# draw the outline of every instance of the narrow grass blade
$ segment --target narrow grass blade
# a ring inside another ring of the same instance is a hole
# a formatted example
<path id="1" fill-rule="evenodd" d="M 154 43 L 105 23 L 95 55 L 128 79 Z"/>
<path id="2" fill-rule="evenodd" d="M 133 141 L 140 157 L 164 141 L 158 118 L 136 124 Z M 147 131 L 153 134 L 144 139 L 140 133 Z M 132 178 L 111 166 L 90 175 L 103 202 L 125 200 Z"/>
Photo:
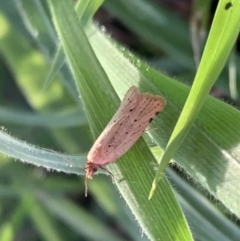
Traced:
<path id="1" fill-rule="evenodd" d="M 124 179 L 117 184 L 120 191 L 139 221 L 144 231 L 152 240 L 156 240 L 160 238 L 164 240 L 192 240 L 192 237 L 186 224 L 185 220 L 173 195 L 166 179 L 159 188 L 158 199 L 152 202 L 148 202 L 147 198 L 147 192 L 153 172 L 149 167 L 154 158 L 141 138 L 137 143 L 124 157 L 111 167 L 111 171 L 117 176 Z M 110 84 L 107 76 L 100 65 L 88 41 L 84 32 L 78 23 L 77 18 L 70 4 L 65 1 L 50 0 L 50 4 L 53 17 L 54 23 L 75 78 L 76 84 L 80 92 L 93 134 L 96 138 L 101 132 L 117 108 L 119 100 Z M 124 161 L 128 160 L 128 164 L 124 166 Z M 138 167 L 141 162 L 141 168 Z M 140 194 L 138 190 L 142 190 Z"/>
<path id="2" fill-rule="evenodd" d="M 227 8 L 229 1 L 221 0 L 218 5 L 211 29 L 204 51 L 192 88 L 182 112 L 171 136 L 164 153 L 156 175 L 153 182 L 149 196 L 149 200 L 153 195 L 157 184 L 161 178 L 164 170 L 182 143 L 199 113 L 206 98 L 210 90 L 223 68 L 231 51 L 239 33 L 240 23 L 240 6 L 236 0 L 230 3 L 231 7 Z"/>

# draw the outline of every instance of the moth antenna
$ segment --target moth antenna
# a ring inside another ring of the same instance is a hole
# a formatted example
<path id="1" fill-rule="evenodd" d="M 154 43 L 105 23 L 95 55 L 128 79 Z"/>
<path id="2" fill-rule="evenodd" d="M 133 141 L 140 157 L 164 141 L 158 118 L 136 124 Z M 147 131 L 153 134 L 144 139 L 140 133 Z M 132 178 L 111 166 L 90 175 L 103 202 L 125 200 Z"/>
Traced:
<path id="1" fill-rule="evenodd" d="M 87 176 L 85 176 L 85 197 L 87 197 L 88 189 L 88 185 Z"/>
<path id="2" fill-rule="evenodd" d="M 82 170 L 83 168 L 83 166 L 77 164 L 66 158 L 62 155 L 56 151 L 55 151 L 51 149 L 45 148 L 41 148 L 45 150 L 56 154 L 63 159 L 74 166 L 77 166 L 81 168 Z"/>

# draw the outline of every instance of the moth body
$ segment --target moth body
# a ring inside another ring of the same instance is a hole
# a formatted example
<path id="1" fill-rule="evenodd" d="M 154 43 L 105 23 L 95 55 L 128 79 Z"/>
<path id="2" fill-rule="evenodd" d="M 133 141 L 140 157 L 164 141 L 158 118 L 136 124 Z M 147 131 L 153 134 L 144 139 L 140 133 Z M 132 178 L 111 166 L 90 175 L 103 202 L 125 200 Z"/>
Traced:
<path id="1" fill-rule="evenodd" d="M 87 157 L 88 161 L 85 167 L 86 173 L 86 177 L 91 179 L 99 167 L 111 174 L 106 168 L 106 165 L 115 161 L 127 152 L 134 144 L 140 137 L 157 114 L 161 112 L 164 107 L 166 103 L 165 99 L 161 96 L 153 95 L 149 93 L 140 93 L 136 87 L 132 86 L 127 92 L 117 111 L 101 134 L 97 139 L 89 152 Z"/>

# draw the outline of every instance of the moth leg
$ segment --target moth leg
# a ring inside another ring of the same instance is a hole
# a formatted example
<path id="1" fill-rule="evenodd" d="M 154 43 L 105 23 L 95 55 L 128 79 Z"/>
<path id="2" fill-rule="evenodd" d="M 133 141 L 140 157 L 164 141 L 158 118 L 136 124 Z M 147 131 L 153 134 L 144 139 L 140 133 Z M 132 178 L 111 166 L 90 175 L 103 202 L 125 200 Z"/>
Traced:
<path id="1" fill-rule="evenodd" d="M 149 132 L 150 131 L 157 130 L 159 128 L 157 127 L 155 128 L 147 129 L 143 132 Z"/>
<path id="2" fill-rule="evenodd" d="M 104 166 L 100 166 L 98 167 L 105 171 L 109 174 L 110 174 L 111 178 L 112 178 L 112 182 L 115 183 L 115 179 L 113 174 L 105 167 Z"/>

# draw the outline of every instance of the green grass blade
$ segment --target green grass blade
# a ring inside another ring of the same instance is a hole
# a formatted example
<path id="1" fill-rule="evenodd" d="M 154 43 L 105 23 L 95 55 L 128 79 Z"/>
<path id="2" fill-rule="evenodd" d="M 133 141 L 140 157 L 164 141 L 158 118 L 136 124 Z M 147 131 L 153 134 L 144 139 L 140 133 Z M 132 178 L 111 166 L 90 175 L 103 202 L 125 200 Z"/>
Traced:
<path id="1" fill-rule="evenodd" d="M 0 122 L 3 123 L 13 124 L 25 126 L 36 126 L 50 128 L 61 128 L 72 127 L 82 125 L 86 125 L 87 121 L 85 115 L 78 110 L 74 109 L 63 111 L 60 113 L 48 113 L 42 114 L 34 113 L 17 109 L 12 109 L 0 106 Z"/>
<path id="2" fill-rule="evenodd" d="M 67 173 L 71 172 L 80 174 L 84 174 L 85 172 L 83 168 L 87 159 L 83 156 L 69 156 L 57 153 L 43 149 L 37 148 L 32 145 L 27 144 L 27 143 L 16 139 L 12 137 L 3 131 L 0 131 L 0 152 L 8 156 L 21 161 L 38 166 L 44 167 L 50 170 L 52 169 L 58 171 L 62 171 Z"/>
<path id="3" fill-rule="evenodd" d="M 158 200 L 151 202 L 147 202 L 147 190 L 149 186 L 149 182 L 153 172 L 149 170 L 149 166 L 153 158 L 142 139 L 121 160 L 116 165 L 112 165 L 111 170 L 125 179 L 121 182 L 116 184 L 133 212 L 137 217 L 144 230 L 152 240 L 156 240 L 160 238 L 164 240 L 192 240 L 191 235 L 171 190 L 166 180 L 159 189 Z M 86 113 L 94 136 L 98 136 L 115 111 L 119 102 L 108 80 L 107 76 L 100 65 L 86 38 L 85 34 L 79 25 L 76 17 L 69 3 L 62 1 L 51 0 L 50 3 L 54 22 L 73 73 L 84 104 Z M 154 213 L 158 213 L 154 220 L 151 218 Z M 128 160 L 128 165 L 124 164 L 124 160 Z M 141 168 L 138 167 L 141 162 Z"/>
<path id="4" fill-rule="evenodd" d="M 199 62 L 198 56 L 195 55 L 202 53 L 196 53 L 196 46 L 197 42 L 190 42 L 189 23 L 188 21 L 184 21 L 177 11 L 170 11 L 160 2 L 156 4 L 151 0 L 135 0 L 130 2 L 121 0 L 110 0 L 105 2 L 104 6 L 115 16 L 120 19 L 122 23 L 130 29 L 142 40 L 150 45 L 158 48 L 160 53 L 158 53 L 155 49 L 154 56 L 160 56 L 155 63 L 156 68 L 168 73 L 184 83 L 193 84 L 193 77 L 196 71 L 196 64 L 193 64 Z M 198 9 L 195 18 L 190 20 L 195 21 L 198 28 L 202 20 L 202 26 L 206 23 L 207 20 L 213 18 L 209 12 L 202 18 L 203 11 L 205 11 L 202 7 L 206 8 L 204 1 L 197 1 L 195 5 L 200 5 L 201 9 Z M 229 94 L 228 68 L 225 68 L 219 77 L 215 86 L 220 89 Z M 162 65 L 161 61 L 163 58 L 162 54 L 166 54 L 171 60 L 171 65 L 169 69 Z M 183 69 L 177 73 L 173 72 L 177 66 Z M 209 27 L 205 25 L 205 31 L 207 35 Z M 237 72 L 238 76 L 240 76 L 240 69 L 238 65 Z M 238 93 L 240 90 L 240 85 L 237 85 Z M 203 29 L 199 29 L 200 34 L 202 35 Z M 204 46 L 199 46 L 201 52 Z M 208 5 L 212 3 L 210 1 L 206 1 Z M 150 57 L 149 64 L 152 60 Z M 238 57 L 237 63 L 239 63 L 239 59 Z M 198 39 L 199 42 L 200 35 Z"/>
<path id="5" fill-rule="evenodd" d="M 238 216 L 240 208 L 238 201 L 240 194 L 235 187 L 238 186 L 240 169 L 239 165 L 240 159 L 238 147 L 240 132 L 240 112 L 231 106 L 211 97 L 208 97 L 200 113 L 184 143 L 176 155 L 174 159 L 196 182 L 198 182 L 225 205 L 229 209 Z M 122 97 L 127 89 L 132 85 L 139 85 L 143 90 L 162 95 L 167 99 L 167 106 L 161 114 L 161 118 L 157 118 L 151 125 L 151 129 L 155 129 L 151 133 L 158 145 L 164 148 L 175 125 L 189 93 L 190 88 L 156 71 L 130 53 L 126 49 L 119 47 L 117 50 L 118 45 L 112 41 L 102 33 L 98 32 L 91 40 L 92 45 L 100 61 L 118 94 Z"/>
<path id="6" fill-rule="evenodd" d="M 35 227 L 41 235 L 43 239 L 43 240 L 50 241 L 60 241 L 64 240 L 56 229 L 53 221 L 51 217 L 48 212 L 41 207 L 35 198 L 31 195 L 26 195 L 25 193 L 22 198 L 22 202 L 26 209 L 28 209 L 29 215 L 35 226 Z"/>
<path id="7" fill-rule="evenodd" d="M 76 5 L 76 11 L 80 20 L 80 22 L 84 29 L 84 27 L 86 27 L 89 22 L 90 21 L 97 10 L 101 5 L 103 1 L 103 0 L 94 0 L 83 1 L 79 0 L 77 4 Z M 61 44 L 60 44 L 55 54 L 53 59 L 53 63 L 46 79 L 44 82 L 44 89 L 50 84 L 53 79 L 54 76 L 58 73 L 59 69 L 63 66 L 65 59 L 65 58 Z"/>
<path id="8" fill-rule="evenodd" d="M 140 228 L 138 224 L 134 221 L 135 219 L 133 215 L 131 215 L 131 211 L 128 206 L 126 206 L 125 200 L 121 199 L 119 199 L 119 195 L 118 191 L 113 185 L 109 185 L 109 181 L 105 178 L 102 178 L 98 177 L 97 181 L 89 182 L 89 187 L 92 193 L 98 202 L 100 206 L 104 208 L 104 210 L 117 220 L 118 223 L 122 226 L 124 230 L 126 230 L 133 239 L 134 240 L 140 240 L 145 241 L 149 240 L 148 237 L 139 232 Z M 101 183 L 102 189 L 99 188 L 99 183 Z"/>
<path id="9" fill-rule="evenodd" d="M 183 110 L 176 125 L 168 143 L 152 185 L 152 187 L 149 196 L 151 198 L 158 182 L 160 180 L 164 170 L 173 156 L 179 148 L 190 129 L 194 121 L 198 115 L 207 96 L 210 90 L 223 68 L 234 45 L 239 32 L 240 22 L 240 5 L 233 1 L 229 9 L 225 9 L 229 1 L 223 0 L 219 2 L 219 3 L 208 39 L 204 51 L 192 88 Z"/>
<path id="10" fill-rule="evenodd" d="M 27 210 L 25 206 L 26 205 L 19 204 L 21 205 L 15 205 L 15 207 L 10 214 L 10 212 L 8 212 L 8 218 L 7 218 L 2 215 L 2 218 L 0 226 L 0 240 L 7 241 L 12 241 L 16 237 L 17 231 L 18 233 L 22 225 L 22 219 L 25 219 L 27 214 Z M 1 195 L 1 205 L 3 205 L 5 201 L 8 201 L 9 203 L 9 199 L 6 198 L 5 200 L 4 195 L 4 189 L 8 189 L 5 193 L 7 192 L 8 193 L 12 191 L 5 185 L 4 186 L 1 190 L 1 192 L 3 188 L 3 195 Z"/>
<path id="11" fill-rule="evenodd" d="M 109 0 L 105 2 L 104 6 L 116 16 L 129 28 L 148 43 L 154 44 L 152 45 L 159 47 L 164 51 L 168 53 L 171 57 L 178 60 L 178 62 L 189 69 L 194 68 L 194 64 L 192 54 L 190 39 L 185 37 L 189 35 L 189 31 L 188 27 L 182 19 L 178 16 L 162 6 L 159 6 L 159 4 L 155 3 L 151 0 L 133 0 L 129 1 L 119 0 Z"/>
<path id="12" fill-rule="evenodd" d="M 41 50 L 45 58 L 50 62 L 55 52 L 58 57 L 54 59 L 54 65 L 52 65 L 47 75 L 43 77 L 43 81 L 41 83 L 41 88 L 42 92 L 46 92 L 49 88 L 47 88 L 51 82 L 55 81 L 54 76 L 60 68 L 60 80 L 65 79 L 70 80 L 72 77 L 67 66 L 62 64 L 64 63 L 63 52 L 61 51 L 54 51 L 59 48 L 57 48 L 57 38 L 49 18 L 49 14 L 44 6 L 44 2 L 38 1 L 31 1 L 30 3 L 26 0 L 21 0 L 17 2 L 18 12 L 12 12 L 16 15 L 19 14 L 23 17 L 16 22 L 22 22 L 28 29 L 31 35 L 32 39 Z M 79 105 L 81 108 L 81 102 L 77 95 L 75 87 L 71 85 L 72 81 L 63 81 L 64 85 L 74 99 Z M 38 34 L 36 38 L 36 31 Z"/>
<path id="13" fill-rule="evenodd" d="M 178 165 L 192 177 L 191 182 L 198 182 L 236 215 L 239 216 L 239 191 L 236 187 L 239 183 L 239 154 L 240 116 L 239 111 L 226 104 L 207 96 L 207 100 L 203 108 L 179 151 L 174 158 Z M 90 39 L 93 48 L 120 98 L 122 98 L 128 88 L 132 85 L 139 86 L 141 91 L 147 91 L 162 95 L 167 99 L 168 104 L 162 114 L 154 120 L 150 129 L 155 129 L 149 133 L 154 137 L 156 143 L 162 147 L 165 147 L 189 92 L 189 88 L 172 79 L 158 73 L 126 50 L 120 47 L 106 35 L 90 24 L 94 32 Z M 57 90 L 61 89 L 57 101 L 51 101 L 56 94 L 53 90 L 42 93 L 40 99 L 41 84 L 32 89 L 32 83 L 37 84 L 43 73 L 47 73 L 49 69 L 42 69 L 42 65 L 45 64 L 43 58 L 37 66 L 32 65 L 39 57 L 39 53 L 43 49 L 34 51 L 25 47 L 29 45 L 24 32 L 18 27 L 21 19 L 16 19 L 17 14 L 13 13 L 14 18 L 10 20 L 12 26 L 8 28 L 0 15 L 1 50 L 3 67 L 7 64 L 19 87 L 14 92 L 14 100 L 21 92 L 25 95 L 27 101 L 37 114 L 51 112 L 51 107 L 56 108 L 56 104 L 61 112 L 63 106 L 68 106 L 69 102 L 57 82 L 53 83 L 58 85 Z M 227 218 L 223 217 L 220 224 L 221 217 L 213 215 L 209 209 L 209 216 L 202 212 L 201 202 L 188 200 L 186 192 L 178 199 L 184 209 L 189 222 L 194 231 L 194 239 L 217 240 L 228 239 L 237 241 L 238 233 L 233 236 L 234 230 L 228 226 Z M 44 134 L 41 144 L 52 147 L 59 142 L 68 147 L 76 146 L 75 150 L 65 148 L 71 152 L 81 153 L 81 143 L 86 143 L 85 154 L 90 147 L 90 135 L 88 129 L 82 134 L 79 129 L 66 129 L 54 140 L 49 141 L 51 134 L 57 130 L 46 129 L 43 133 L 39 133 L 36 128 L 19 127 L 3 122 L 7 129 L 24 140 L 35 143 L 39 143 L 42 134 Z M 144 168 L 147 176 L 156 168 L 155 160 L 145 157 L 144 162 L 151 162 L 151 165 L 142 165 L 141 159 L 134 159 L 130 162 L 136 161 L 136 165 L 123 160 L 119 162 L 119 166 L 134 169 L 134 172 L 139 172 L 138 168 Z M 65 180 L 63 175 L 57 175 L 58 177 L 50 191 L 71 192 L 84 186 L 83 182 L 65 185 L 70 177 Z M 3 165 L 1 171 L 1 178 L 5 177 L 14 178 L 21 172 L 25 178 L 29 166 L 13 161 L 7 172 Z M 53 158 L 55 164 L 59 163 L 64 171 L 84 174 L 83 169 L 65 169 L 61 162 L 71 165 L 68 161 L 63 160 L 58 154 L 53 153 L 56 157 L 47 154 L 45 158 L 49 157 L 51 163 Z M 73 100 L 79 101 L 79 95 L 74 82 L 66 74 L 63 83 L 70 83 L 75 91 Z M 100 178 L 96 177 L 91 181 L 105 194 L 105 186 L 101 188 Z M 28 151 L 23 150 L 24 155 L 18 154 L 21 158 L 28 159 L 32 158 Z M 37 8 L 31 8 L 27 15 L 36 14 Z M 8 78 L 3 75 L 1 84 L 9 83 Z M 84 166 L 86 157 L 80 156 Z M 2 93 L 1 97 L 7 93 L 1 87 Z M 32 45 L 32 38 L 29 46 L 38 46 L 36 43 Z M 2 204 L 0 210 L 4 210 L 6 205 Z M 41 169 L 33 168 L 36 172 L 41 172 Z M 106 182 L 114 188 L 108 178 Z M 203 203 L 203 208 L 207 207 L 207 203 Z M 4 154 L 8 149 L 6 144 Z M 239 59 L 235 58 L 238 66 Z M 29 184 L 33 179 L 29 177 Z M 170 67 L 176 64 L 171 62 Z M 132 231 L 138 232 L 140 228 Z M 14 147 L 14 142 L 9 143 Z M 96 113 L 100 120 L 100 114 Z M 35 133 L 29 137 L 29 133 Z M 31 150 L 31 146 L 25 146 Z M 143 148 L 137 152 L 143 152 Z M 28 162 L 34 164 L 34 160 Z M 41 166 L 45 166 L 45 160 Z M 92 185 L 89 185 L 91 193 Z M 1 193 L 5 192 L 1 187 Z M 5 1 L 8 5 L 10 1 Z M 15 8 L 10 8 L 12 12 Z M 17 154 L 13 158 L 18 158 Z M 65 189 L 61 191 L 63 185 Z M 224 213 L 229 211 L 224 209 Z M 198 230 L 194 227 L 198 225 Z M 41 163 L 40 159 L 37 164 Z"/>
<path id="14" fill-rule="evenodd" d="M 48 210 L 59 217 L 63 221 L 71 227 L 76 232 L 83 236 L 90 238 L 90 240 L 103 241 L 110 241 L 114 240 L 119 241 L 124 241 L 111 231 L 94 217 L 88 214 L 85 210 L 80 208 L 72 202 L 67 200 L 63 197 L 59 198 L 60 197 L 52 197 L 46 193 L 38 192 L 37 195 L 38 198 L 44 205 Z M 89 226 L 94 227 L 94 232 Z"/>
<path id="15" fill-rule="evenodd" d="M 191 225 L 191 229 L 194 230 L 194 235 L 195 239 L 212 240 L 237 240 L 240 234 L 240 230 L 239 229 L 234 221 L 228 218 L 215 206 L 195 188 L 192 187 L 192 183 L 190 184 L 185 181 L 178 175 L 169 168 L 166 171 L 167 176 L 171 182 L 174 189 L 177 194 L 176 195 L 186 215 L 188 221 Z"/>

